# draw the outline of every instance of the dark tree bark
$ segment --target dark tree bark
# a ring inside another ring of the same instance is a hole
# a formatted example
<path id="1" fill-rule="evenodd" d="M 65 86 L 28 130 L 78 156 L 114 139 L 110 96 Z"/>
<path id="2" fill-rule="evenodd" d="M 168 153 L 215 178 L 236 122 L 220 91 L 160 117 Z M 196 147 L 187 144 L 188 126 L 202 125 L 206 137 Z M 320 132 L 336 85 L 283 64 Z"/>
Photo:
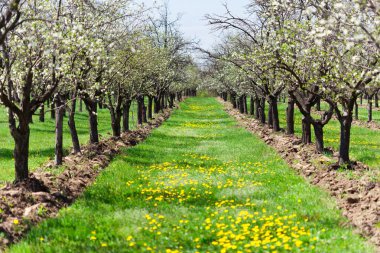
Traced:
<path id="1" fill-rule="evenodd" d="M 56 96 L 54 100 L 55 104 L 55 114 L 56 112 L 55 121 L 55 165 L 62 165 L 63 159 L 63 128 L 64 108 L 64 104 L 63 99 L 61 95 L 56 95 Z"/>
<path id="2" fill-rule="evenodd" d="M 316 104 L 316 109 L 317 111 L 321 111 L 321 100 L 322 99 L 318 98 Z"/>
<path id="3" fill-rule="evenodd" d="M 16 123 L 13 112 L 9 111 L 9 123 L 12 137 L 14 138 L 15 145 L 14 149 L 15 171 L 15 182 L 19 182 L 24 180 L 28 178 L 29 174 L 28 166 L 29 150 L 29 142 L 30 132 L 29 123 L 31 115 L 24 115 L 23 117 L 19 117 L 19 124 L 16 128 Z"/>
<path id="4" fill-rule="evenodd" d="M 350 145 L 351 129 L 352 123 L 352 116 L 344 116 L 338 121 L 340 121 L 341 129 L 340 143 L 339 154 L 339 164 L 341 165 L 345 165 L 350 164 L 350 159 L 349 155 Z"/>
<path id="5" fill-rule="evenodd" d="M 51 118 L 51 119 L 55 119 L 55 114 L 56 116 L 55 109 L 55 104 L 53 100 L 51 103 L 51 109 L 50 107 L 51 112 L 50 110 Z"/>
<path id="6" fill-rule="evenodd" d="M 145 106 L 144 99 L 143 101 L 142 114 L 143 122 L 146 123 L 148 122 L 147 117 L 147 107 Z"/>
<path id="7" fill-rule="evenodd" d="M 373 95 L 369 95 L 368 98 L 368 103 L 367 107 L 368 113 L 368 122 L 371 122 L 373 117 L 373 111 L 372 109 L 373 103 L 372 101 Z"/>
<path id="8" fill-rule="evenodd" d="M 325 125 L 316 123 L 314 124 L 313 125 L 315 136 L 316 146 L 316 150 L 321 153 L 323 153 L 324 149 L 324 140 L 323 133 L 324 135 L 323 128 L 324 126 Z"/>
<path id="9" fill-rule="evenodd" d="M 160 96 L 160 104 L 161 102 L 160 106 L 160 110 L 162 111 L 166 108 L 165 105 L 165 94 L 164 94 Z"/>
<path id="10" fill-rule="evenodd" d="M 169 107 L 172 108 L 174 107 L 175 95 L 174 93 L 171 93 L 169 97 Z"/>
<path id="11" fill-rule="evenodd" d="M 288 135 L 292 135 L 295 133 L 294 128 L 294 111 L 295 103 L 292 97 L 290 96 L 289 95 L 288 102 L 288 106 L 286 110 L 286 115 L 287 127 L 286 132 Z"/>
<path id="12" fill-rule="evenodd" d="M 113 97 L 110 95 L 108 95 L 108 105 L 106 105 L 108 108 L 110 113 L 111 119 L 111 126 L 113 133 L 113 137 L 120 137 L 121 135 L 121 120 L 123 115 L 122 104 L 122 99 L 118 93 L 117 97 L 115 94 L 114 100 L 116 100 L 117 101 L 113 101 Z"/>
<path id="13" fill-rule="evenodd" d="M 113 133 L 113 137 L 120 137 L 121 135 L 121 122 L 122 114 L 121 110 L 112 115 L 111 118 L 111 122 Z"/>
<path id="14" fill-rule="evenodd" d="M 256 95 L 255 100 L 255 119 L 260 119 L 260 100 Z"/>
<path id="15" fill-rule="evenodd" d="M 355 117 L 354 115 L 355 119 L 355 120 L 359 120 L 359 113 L 358 104 L 356 100 L 355 103 Z"/>
<path id="16" fill-rule="evenodd" d="M 353 118 L 352 112 L 353 112 L 355 102 L 357 98 L 358 97 L 352 96 L 351 97 L 351 98 L 346 100 L 345 102 L 345 106 L 343 109 L 346 111 L 343 113 L 341 112 L 338 107 L 335 107 L 335 111 L 341 128 L 340 135 L 339 159 L 339 165 L 344 166 L 350 166 L 351 165 L 349 153 L 350 148 L 350 144 L 351 130 Z"/>
<path id="17" fill-rule="evenodd" d="M 137 97 L 137 113 L 138 125 L 142 125 L 143 123 L 143 98 L 144 97 L 141 96 Z"/>
<path id="18" fill-rule="evenodd" d="M 81 152 L 80 144 L 76 127 L 75 119 L 76 109 L 76 103 L 77 101 L 76 96 L 76 92 L 73 92 L 73 94 L 71 100 L 71 107 L 69 113 L 68 120 L 68 124 L 70 131 L 71 138 L 73 147 L 73 153 L 76 154 Z"/>
<path id="19" fill-rule="evenodd" d="M 182 92 L 177 92 L 176 95 L 178 103 L 179 102 L 183 101 L 182 100 Z"/>
<path id="20" fill-rule="evenodd" d="M 248 96 L 244 95 L 243 99 L 244 105 L 243 103 L 244 107 L 244 113 L 247 114 L 248 114 L 248 108 L 247 101 L 247 97 Z"/>
<path id="21" fill-rule="evenodd" d="M 379 108 L 379 100 L 378 95 L 379 97 L 378 93 L 378 91 L 374 96 L 375 104 L 375 108 Z"/>
<path id="22" fill-rule="evenodd" d="M 160 96 L 155 96 L 154 99 L 154 113 L 157 114 L 160 112 L 161 108 L 161 100 Z"/>
<path id="23" fill-rule="evenodd" d="M 153 117 L 153 98 L 154 97 L 150 96 L 148 98 L 148 119 L 152 119 Z"/>
<path id="24" fill-rule="evenodd" d="M 312 142 L 311 139 L 311 123 L 305 116 L 302 120 L 302 143 L 306 144 L 310 144 Z"/>
<path id="25" fill-rule="evenodd" d="M 228 93 L 226 92 L 222 92 L 222 95 L 221 96 L 224 101 L 227 102 L 228 97 Z"/>
<path id="26" fill-rule="evenodd" d="M 45 107 L 43 103 L 40 108 L 39 117 L 39 121 L 41 122 L 45 122 Z"/>
<path id="27" fill-rule="evenodd" d="M 267 123 L 268 127 L 272 129 L 273 127 L 273 111 L 272 104 L 270 101 L 268 104 L 268 121 Z"/>
<path id="28" fill-rule="evenodd" d="M 259 118 L 261 123 L 264 124 L 266 123 L 265 107 L 265 98 L 261 98 L 260 100 L 259 107 Z"/>
<path id="29" fill-rule="evenodd" d="M 238 99 L 239 104 L 237 105 L 239 105 L 239 109 L 240 113 L 242 113 L 243 115 L 244 111 L 244 96 L 240 96 Z"/>
<path id="30" fill-rule="evenodd" d="M 269 98 L 271 99 L 271 105 L 272 123 L 272 127 L 274 132 L 277 132 L 281 130 L 280 127 L 279 117 L 278 108 L 278 98 L 274 96 L 274 97 Z"/>
<path id="31" fill-rule="evenodd" d="M 236 98 L 236 94 L 235 93 L 231 93 L 230 96 L 230 100 L 232 104 L 234 109 L 238 108 L 237 107 Z"/>
<path id="32" fill-rule="evenodd" d="M 250 96 L 250 115 L 254 115 L 255 109 L 255 107 L 254 102 L 255 104 L 254 97 L 253 96 Z"/>
<path id="33" fill-rule="evenodd" d="M 165 94 L 164 97 L 164 108 L 167 109 L 168 107 L 168 102 L 169 98 L 168 100 L 168 94 Z"/>
<path id="34" fill-rule="evenodd" d="M 129 115 L 131 104 L 131 100 L 128 100 L 124 103 L 123 108 L 123 130 L 124 132 L 128 132 L 130 129 L 129 124 L 130 120 L 129 119 Z"/>
<path id="35" fill-rule="evenodd" d="M 86 106 L 86 108 L 88 112 L 89 118 L 90 138 L 90 143 L 94 144 L 99 142 L 98 124 L 97 109 L 97 102 L 93 100 L 89 99 L 84 99 L 84 102 Z"/>

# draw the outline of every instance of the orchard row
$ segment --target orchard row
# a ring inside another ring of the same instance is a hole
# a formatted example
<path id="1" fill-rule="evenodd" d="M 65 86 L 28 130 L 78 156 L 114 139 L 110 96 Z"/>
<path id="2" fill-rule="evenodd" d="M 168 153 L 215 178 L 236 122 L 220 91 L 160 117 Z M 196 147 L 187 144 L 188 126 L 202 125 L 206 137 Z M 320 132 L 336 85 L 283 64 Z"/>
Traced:
<path id="1" fill-rule="evenodd" d="M 243 108 L 247 96 L 252 98 L 252 103 L 256 109 L 251 111 L 265 124 L 265 103 L 269 105 L 268 121 L 274 131 L 280 131 L 278 104 L 280 97 L 286 97 L 288 101 L 286 134 L 294 134 L 294 109 L 296 104 L 302 115 L 302 142 L 306 144 L 312 141 L 312 126 L 315 134 L 316 148 L 318 152 L 324 152 L 324 143 L 323 134 L 324 128 L 335 115 L 340 124 L 340 132 L 339 165 L 350 167 L 350 134 L 358 99 L 364 96 L 368 98 L 369 120 L 372 121 L 372 99 L 378 100 L 378 93 L 380 89 L 380 7 L 378 2 L 370 0 L 355 0 L 351 1 L 337 0 L 330 1 L 312 0 L 303 1 L 291 0 L 272 0 L 266 1 L 252 0 L 249 5 L 247 18 L 234 16 L 227 7 L 225 16 L 208 16 L 209 22 L 215 29 L 229 32 L 226 40 L 212 51 L 203 51 L 209 56 L 210 62 L 208 70 L 211 77 L 204 86 L 215 91 L 225 99 L 229 96 L 234 105 Z M 323 110 L 318 113 L 313 113 L 314 106 Z M 320 107 L 321 102 L 324 106 Z"/>
<path id="2" fill-rule="evenodd" d="M 188 51 L 191 42 L 185 41 L 177 29 L 176 23 L 169 20 L 167 7 L 150 10 L 126 0 L 107 1 L 59 0 L 49 1 L 7 0 L 1 2 L 0 27 L 0 46 L 1 50 L 0 63 L 0 103 L 8 109 L 10 131 L 15 143 L 14 153 L 16 181 L 23 181 L 29 177 L 28 164 L 30 125 L 33 115 L 39 113 L 43 122 L 45 113 L 52 111 L 56 121 L 56 134 L 55 163 L 60 166 L 63 157 L 62 138 L 64 115 L 68 111 L 68 120 L 74 152 L 78 154 L 81 150 L 75 123 L 76 106 L 79 100 L 84 104 L 89 116 L 90 142 L 96 144 L 99 140 L 97 125 L 97 111 L 99 104 L 109 109 L 113 136 L 120 136 L 121 132 L 129 130 L 129 111 L 133 100 L 138 102 L 138 124 L 142 123 L 166 107 L 172 107 L 175 99 L 181 99 L 185 95 L 194 95 L 198 70 Z M 46 110 L 46 103 L 52 108 Z"/>

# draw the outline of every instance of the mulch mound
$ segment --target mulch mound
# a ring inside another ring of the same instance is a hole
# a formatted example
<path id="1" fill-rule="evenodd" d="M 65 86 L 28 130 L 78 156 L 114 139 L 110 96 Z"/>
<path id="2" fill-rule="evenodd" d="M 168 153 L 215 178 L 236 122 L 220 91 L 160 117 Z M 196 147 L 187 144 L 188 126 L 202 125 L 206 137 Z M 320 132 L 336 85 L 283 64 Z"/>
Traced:
<path id="1" fill-rule="evenodd" d="M 303 145 L 299 137 L 286 135 L 282 133 L 275 133 L 265 125 L 263 125 L 254 119 L 242 114 L 237 110 L 232 108 L 230 104 L 220 100 L 225 105 L 226 111 L 238 121 L 240 125 L 259 136 L 269 145 L 276 149 L 283 159 L 294 169 L 306 178 L 313 184 L 318 186 L 328 191 L 337 201 L 344 214 L 355 227 L 360 234 L 366 237 L 380 249 L 380 183 L 374 180 L 379 179 L 379 172 L 372 170 L 367 166 L 359 162 L 355 162 L 349 177 L 344 173 L 331 169 L 331 165 L 337 161 L 337 153 L 332 151 L 334 157 L 330 158 L 316 152 L 314 145 Z"/>
<path id="2" fill-rule="evenodd" d="M 30 179 L 22 183 L 12 184 L 8 184 L 0 190 L 0 250 L 6 248 L 6 246 L 17 241 L 29 230 L 31 226 L 38 223 L 47 218 L 56 216 L 60 209 L 69 205 L 77 198 L 81 195 L 85 188 L 91 184 L 102 170 L 107 167 L 113 157 L 120 152 L 122 148 L 134 146 L 147 138 L 152 130 L 160 126 L 170 115 L 172 110 L 168 109 L 146 125 L 136 130 L 124 134 L 119 138 L 112 138 L 104 140 L 95 145 L 90 145 L 83 147 L 82 154 L 67 156 L 64 161 L 65 170 L 61 174 L 57 175 L 50 172 L 46 172 L 46 168 L 54 167 L 51 162 L 42 168 L 30 174 Z"/>
<path id="3" fill-rule="evenodd" d="M 355 125 L 368 128 L 372 130 L 380 130 L 380 123 L 373 121 L 367 122 L 369 121 L 355 120 L 353 122 L 354 126 Z"/>

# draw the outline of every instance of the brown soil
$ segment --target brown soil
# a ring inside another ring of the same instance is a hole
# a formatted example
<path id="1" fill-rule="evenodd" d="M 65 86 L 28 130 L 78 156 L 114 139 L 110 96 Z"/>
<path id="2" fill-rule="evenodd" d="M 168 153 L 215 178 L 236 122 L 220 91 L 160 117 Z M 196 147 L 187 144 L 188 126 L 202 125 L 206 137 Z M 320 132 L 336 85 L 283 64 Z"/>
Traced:
<path id="1" fill-rule="evenodd" d="M 46 172 L 48 167 L 50 171 L 54 170 L 53 166 L 51 162 L 42 168 L 30 174 L 30 179 L 25 182 L 16 184 L 8 184 L 0 190 L 0 251 L 10 244 L 19 240 L 29 229 L 33 225 L 47 218 L 55 216 L 61 208 L 68 206 L 77 198 L 81 195 L 85 188 L 91 184 L 102 170 L 107 167 L 113 157 L 120 152 L 122 148 L 136 145 L 147 138 L 153 129 L 158 127 L 170 116 L 171 110 L 168 109 L 146 125 L 134 131 L 122 134 L 121 138 L 113 138 L 102 140 L 99 144 L 83 147 L 81 155 L 70 155 L 65 158 L 64 163 L 65 169 L 62 174 L 57 175 L 50 172 Z"/>
<path id="2" fill-rule="evenodd" d="M 354 120 L 353 123 L 355 125 L 368 128 L 372 130 L 380 130 L 380 123 L 373 121 L 369 122 L 360 120 Z"/>
<path id="3" fill-rule="evenodd" d="M 225 105 L 226 111 L 236 119 L 240 125 L 259 136 L 269 145 L 276 149 L 283 159 L 294 169 L 306 178 L 313 184 L 318 186 L 328 191 L 337 201 L 344 214 L 355 227 L 360 234 L 366 237 L 377 246 L 377 249 L 380 253 L 380 183 L 373 178 L 379 178 L 379 171 L 370 171 L 369 167 L 359 162 L 355 162 L 353 169 L 348 173 L 339 172 L 335 170 L 331 170 L 331 165 L 337 161 L 337 153 L 332 151 L 334 157 L 330 158 L 316 152 L 314 145 L 307 145 L 301 144 L 301 139 L 295 136 L 291 136 L 280 133 L 275 133 L 265 125 L 263 125 L 254 119 L 242 114 L 237 110 L 232 108 L 231 104 L 221 101 Z"/>

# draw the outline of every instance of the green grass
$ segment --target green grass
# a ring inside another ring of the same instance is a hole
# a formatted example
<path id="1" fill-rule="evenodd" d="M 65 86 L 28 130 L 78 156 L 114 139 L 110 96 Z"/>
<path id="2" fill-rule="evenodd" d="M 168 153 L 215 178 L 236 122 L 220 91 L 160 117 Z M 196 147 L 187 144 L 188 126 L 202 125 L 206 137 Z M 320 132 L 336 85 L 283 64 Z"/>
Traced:
<path id="1" fill-rule="evenodd" d="M 46 114 L 44 123 L 40 123 L 37 115 L 33 117 L 33 124 L 31 124 L 30 149 L 29 167 L 32 171 L 45 163 L 54 156 L 55 138 L 55 124 L 54 120 L 50 118 L 50 113 Z M 0 107 L 0 172 L 0 184 L 14 179 L 14 163 L 13 154 L 14 142 L 9 130 L 8 125 L 7 112 L 4 107 Z M 87 112 L 83 107 L 83 112 L 78 112 L 76 115 L 76 124 L 80 141 L 83 144 L 87 143 L 89 139 L 89 129 Z M 98 120 L 99 134 L 103 136 L 108 136 L 112 133 L 109 112 L 106 108 L 98 111 Z M 64 148 L 68 151 L 72 145 L 71 138 L 67 122 L 67 117 L 64 120 L 64 137 L 63 142 Z"/>
<path id="2" fill-rule="evenodd" d="M 350 154 L 353 159 L 360 161 L 375 169 L 380 169 L 380 130 L 372 130 L 365 127 L 353 125 L 352 128 Z M 326 147 L 332 147 L 336 150 L 339 150 L 340 125 L 337 120 L 332 119 L 324 128 L 324 139 Z M 298 137 L 302 135 L 302 115 L 299 110 L 295 110 L 295 133 Z M 286 128 L 286 110 L 287 104 L 279 103 L 279 114 L 281 127 Z M 360 108 L 360 117 L 365 117 L 365 109 Z M 374 111 L 374 117 L 380 117 L 380 112 Z M 313 136 L 313 142 L 314 140 L 314 134 Z"/>
<path id="3" fill-rule="evenodd" d="M 286 165 L 275 152 L 257 137 L 237 126 L 236 122 L 223 111 L 223 107 L 213 98 L 191 98 L 182 103 L 180 108 L 142 144 L 124 151 L 97 179 L 71 207 L 61 210 L 57 218 L 47 220 L 31 230 L 25 239 L 11 248 L 9 252 L 212 252 L 284 252 L 309 252 L 373 252 L 373 248 L 349 228 L 342 226 L 346 221 L 328 194 L 309 184 Z"/>
<path id="4" fill-rule="evenodd" d="M 359 120 L 363 121 L 367 121 L 368 120 L 368 116 L 367 105 L 366 101 L 363 101 L 363 105 L 360 105 L 360 102 L 358 101 L 359 106 L 358 110 L 358 114 Z M 380 109 L 379 111 L 377 107 L 376 109 L 373 101 L 373 110 L 372 114 L 373 120 L 374 121 L 380 124 Z M 328 108 L 328 104 L 322 102 L 321 105 L 321 109 L 323 109 L 327 110 Z"/>

